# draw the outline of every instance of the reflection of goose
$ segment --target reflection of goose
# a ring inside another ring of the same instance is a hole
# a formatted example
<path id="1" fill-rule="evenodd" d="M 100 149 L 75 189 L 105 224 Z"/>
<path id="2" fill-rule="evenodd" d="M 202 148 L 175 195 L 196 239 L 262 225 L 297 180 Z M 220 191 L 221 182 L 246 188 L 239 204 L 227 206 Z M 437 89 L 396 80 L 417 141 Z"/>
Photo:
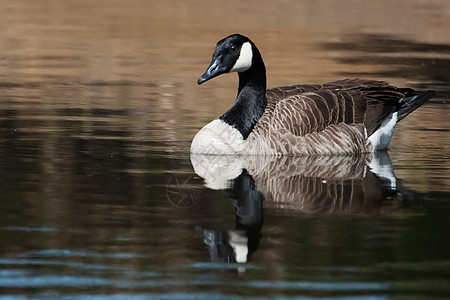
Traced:
<path id="1" fill-rule="evenodd" d="M 207 187 L 215 189 L 228 189 L 234 186 L 234 181 L 244 169 L 254 180 L 256 189 L 264 195 L 266 208 L 272 206 L 288 209 L 293 209 L 307 213 L 351 213 L 376 214 L 386 212 L 399 204 L 398 199 L 405 191 L 394 175 L 389 156 L 386 152 L 377 152 L 372 154 L 353 156 L 309 156 L 287 157 L 243 156 L 216 156 L 191 154 L 191 159 L 195 172 L 204 179 Z"/>
<path id="2" fill-rule="evenodd" d="M 309 156 L 291 157 L 245 156 L 218 156 L 191 154 L 191 161 L 197 175 L 204 178 L 206 187 L 217 189 L 226 189 L 233 200 L 236 218 L 236 227 L 231 230 L 215 230 L 199 227 L 198 230 L 203 233 L 205 243 L 209 248 L 211 260 L 215 262 L 246 262 L 259 244 L 260 232 L 263 222 L 263 202 L 265 208 L 273 207 L 296 212 L 311 214 L 362 214 L 366 215 L 385 214 L 398 206 L 401 200 L 411 198 L 412 193 L 403 187 L 400 181 L 395 178 L 389 155 L 385 152 L 377 152 L 372 154 L 359 156 Z"/>
<path id="3" fill-rule="evenodd" d="M 358 79 L 336 81 L 321 85 L 297 85 L 266 90 L 266 70 L 260 53 L 255 44 L 246 37 L 236 34 L 217 42 L 212 61 L 206 72 L 198 80 L 199 84 L 224 73 L 239 72 L 239 86 L 236 102 L 227 112 L 201 129 L 193 139 L 191 147 L 191 153 L 216 154 L 257 154 L 274 155 L 363 153 L 386 148 L 390 141 L 395 124 L 435 95 L 435 91 L 418 92 L 411 89 L 399 88 L 378 81 Z"/>

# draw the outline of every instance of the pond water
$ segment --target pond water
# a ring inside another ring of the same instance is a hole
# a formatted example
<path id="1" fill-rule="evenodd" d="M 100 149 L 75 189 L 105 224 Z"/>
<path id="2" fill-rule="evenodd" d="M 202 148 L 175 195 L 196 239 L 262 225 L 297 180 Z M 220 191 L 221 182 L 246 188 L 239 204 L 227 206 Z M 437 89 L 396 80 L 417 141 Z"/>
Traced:
<path id="1" fill-rule="evenodd" d="M 226 1 L 40 1 L 9 1 L 0 7 L 0 299 L 331 299 L 446 299 L 450 297 L 450 35 L 450 3 L 446 1 Z M 232 105 L 236 91 L 237 75 L 225 75 L 199 87 L 195 82 L 208 66 L 215 42 L 234 31 L 246 34 L 259 46 L 268 69 L 268 87 L 301 83 L 320 83 L 346 77 L 365 77 L 384 80 L 399 86 L 438 90 L 437 96 L 398 124 L 389 151 L 373 157 L 231 158 L 189 157 L 189 144 L 198 129 Z"/>

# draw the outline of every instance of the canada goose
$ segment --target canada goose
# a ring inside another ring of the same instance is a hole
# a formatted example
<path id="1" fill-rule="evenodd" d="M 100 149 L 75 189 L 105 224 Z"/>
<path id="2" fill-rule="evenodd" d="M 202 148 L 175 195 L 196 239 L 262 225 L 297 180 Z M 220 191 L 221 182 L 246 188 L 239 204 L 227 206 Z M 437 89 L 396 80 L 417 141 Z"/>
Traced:
<path id="1" fill-rule="evenodd" d="M 435 91 L 418 92 L 408 88 L 398 88 L 380 81 L 361 79 L 345 79 L 318 85 L 296 85 L 274 88 L 266 90 L 266 69 L 259 50 L 249 38 L 239 34 L 233 34 L 219 41 L 215 48 L 210 66 L 198 80 L 198 85 L 223 73 L 237 72 L 239 76 L 238 94 L 234 105 L 220 117 L 203 127 L 195 136 L 191 145 L 191 153 L 222 155 L 299 155 L 363 153 L 386 149 L 391 139 L 395 124 L 435 95 Z"/>

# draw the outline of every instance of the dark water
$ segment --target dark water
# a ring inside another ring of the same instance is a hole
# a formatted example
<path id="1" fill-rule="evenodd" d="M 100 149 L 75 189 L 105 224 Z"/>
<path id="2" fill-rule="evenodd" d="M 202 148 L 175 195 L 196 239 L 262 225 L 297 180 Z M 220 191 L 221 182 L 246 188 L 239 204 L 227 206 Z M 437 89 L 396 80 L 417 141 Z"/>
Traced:
<path id="1" fill-rule="evenodd" d="M 13 1 L 0 8 L 0 185 L 0 299 L 292 299 L 447 299 L 450 295 L 450 104 L 450 40 L 448 36 L 450 8 L 446 1 L 370 2 L 239 2 L 213 3 L 206 1 L 64 1 Z M 215 41 L 234 31 L 250 35 L 259 46 L 268 67 L 269 86 L 323 82 L 343 77 L 364 76 L 419 89 L 436 89 L 439 95 L 398 125 L 389 152 L 371 157 L 284 158 L 233 158 L 189 157 L 189 143 L 198 129 L 224 111 L 233 101 L 237 80 L 232 74 L 197 88 L 196 79 L 206 69 Z"/>

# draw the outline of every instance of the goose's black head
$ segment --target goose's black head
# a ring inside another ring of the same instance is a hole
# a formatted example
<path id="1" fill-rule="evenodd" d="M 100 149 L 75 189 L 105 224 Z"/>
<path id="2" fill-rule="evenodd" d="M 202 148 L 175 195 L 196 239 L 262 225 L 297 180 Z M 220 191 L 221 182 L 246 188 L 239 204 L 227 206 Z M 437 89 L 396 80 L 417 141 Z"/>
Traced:
<path id="1" fill-rule="evenodd" d="M 241 73 L 251 69 L 258 59 L 262 62 L 262 60 L 259 51 L 250 39 L 240 34 L 233 34 L 219 41 L 216 45 L 210 65 L 206 71 L 198 80 L 198 84 L 201 84 L 206 81 L 224 73 L 236 72 Z"/>

